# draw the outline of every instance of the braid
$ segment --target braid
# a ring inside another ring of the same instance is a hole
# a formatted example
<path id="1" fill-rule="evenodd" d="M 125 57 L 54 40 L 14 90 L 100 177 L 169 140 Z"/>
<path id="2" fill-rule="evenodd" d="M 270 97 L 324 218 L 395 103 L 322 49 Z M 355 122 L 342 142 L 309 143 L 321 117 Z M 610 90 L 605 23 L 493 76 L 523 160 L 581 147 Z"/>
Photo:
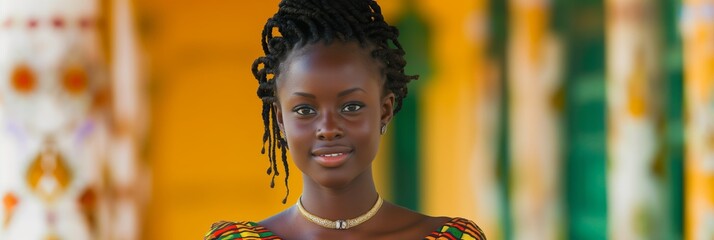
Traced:
<path id="1" fill-rule="evenodd" d="M 275 177 L 279 175 L 276 152 L 280 148 L 285 175 L 284 180 L 287 191 L 282 203 L 286 203 L 289 194 L 288 181 L 289 171 L 287 159 L 287 142 L 280 133 L 276 114 L 277 92 L 275 79 L 279 76 L 280 64 L 287 56 L 291 50 L 310 44 L 321 42 L 329 44 L 336 40 L 346 42 L 351 41 L 358 42 L 362 47 L 373 46 L 371 56 L 383 64 L 383 73 L 386 79 L 383 87 L 385 94 L 391 91 L 395 96 L 395 106 L 392 113 L 396 114 L 402 108 L 402 101 L 407 95 L 407 84 L 419 76 L 404 74 L 406 63 L 404 57 L 405 53 L 398 39 L 399 33 L 397 28 L 387 24 L 376 1 L 372 0 L 282 0 L 279 5 L 279 10 L 274 16 L 268 19 L 262 31 L 261 44 L 265 55 L 256 59 L 252 66 L 252 72 L 259 85 L 257 93 L 263 104 L 262 113 L 264 128 L 262 154 L 266 154 L 265 144 L 268 144 L 268 154 L 269 165 L 266 173 L 272 176 L 270 185 L 272 189 L 275 184 Z M 276 29 L 279 35 L 273 34 Z"/>

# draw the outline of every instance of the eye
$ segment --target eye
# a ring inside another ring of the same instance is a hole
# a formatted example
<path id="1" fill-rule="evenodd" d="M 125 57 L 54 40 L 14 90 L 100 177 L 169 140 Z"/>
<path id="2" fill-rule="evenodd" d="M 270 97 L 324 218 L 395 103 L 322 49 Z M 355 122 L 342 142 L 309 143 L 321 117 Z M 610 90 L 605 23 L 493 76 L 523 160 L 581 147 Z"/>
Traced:
<path id="1" fill-rule="evenodd" d="M 362 104 L 352 103 L 346 105 L 342 108 L 342 112 L 354 112 L 360 110 L 363 106 Z"/>
<path id="2" fill-rule="evenodd" d="M 35 89 L 36 85 L 36 79 L 34 74 L 32 70 L 28 66 L 24 65 L 20 65 L 13 70 L 11 78 L 13 88 L 18 92 L 24 94 L 30 93 Z"/>
<path id="3" fill-rule="evenodd" d="M 316 114 L 316 111 L 312 108 L 306 105 L 299 105 L 301 106 L 297 106 L 291 110 L 299 115 L 305 116 L 308 115 L 312 115 Z"/>

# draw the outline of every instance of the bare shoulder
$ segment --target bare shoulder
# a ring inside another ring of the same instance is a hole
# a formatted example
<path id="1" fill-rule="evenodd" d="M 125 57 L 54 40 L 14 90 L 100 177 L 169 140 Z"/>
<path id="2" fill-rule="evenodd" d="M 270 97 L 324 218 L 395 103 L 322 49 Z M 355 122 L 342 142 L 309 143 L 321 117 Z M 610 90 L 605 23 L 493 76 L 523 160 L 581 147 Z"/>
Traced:
<path id="1" fill-rule="evenodd" d="M 432 232 L 435 231 L 451 219 L 447 217 L 436 217 L 430 216 L 396 205 L 389 203 L 388 207 L 384 208 L 384 214 L 382 218 L 378 219 L 376 225 L 382 226 L 381 233 L 380 235 L 385 237 L 388 239 L 420 239 Z"/>
<path id="2" fill-rule="evenodd" d="M 401 227 L 396 228 L 386 239 L 440 239 L 443 237 L 450 239 L 486 239 L 480 228 L 472 221 L 468 219 L 458 217 L 430 216 L 404 208 L 394 205 L 395 207 L 387 213 L 386 221 L 392 223 L 391 225 L 395 227 L 394 223 L 401 223 Z"/>
<path id="3" fill-rule="evenodd" d="M 279 231 L 282 227 L 286 225 L 285 223 L 286 223 L 293 213 L 292 212 L 292 207 L 284 210 L 272 216 L 258 222 L 258 224 L 274 231 Z"/>

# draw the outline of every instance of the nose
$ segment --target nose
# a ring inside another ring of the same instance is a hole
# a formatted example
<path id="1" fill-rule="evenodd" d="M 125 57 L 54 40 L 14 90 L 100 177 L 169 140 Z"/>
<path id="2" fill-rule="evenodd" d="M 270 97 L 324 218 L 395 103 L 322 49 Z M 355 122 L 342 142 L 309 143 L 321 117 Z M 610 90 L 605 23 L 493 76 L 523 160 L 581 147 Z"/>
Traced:
<path id="1" fill-rule="evenodd" d="M 316 137 L 320 140 L 329 141 L 339 139 L 343 137 L 344 133 L 339 123 L 339 116 L 335 116 L 338 114 L 327 112 L 322 114 L 322 118 L 316 132 Z"/>

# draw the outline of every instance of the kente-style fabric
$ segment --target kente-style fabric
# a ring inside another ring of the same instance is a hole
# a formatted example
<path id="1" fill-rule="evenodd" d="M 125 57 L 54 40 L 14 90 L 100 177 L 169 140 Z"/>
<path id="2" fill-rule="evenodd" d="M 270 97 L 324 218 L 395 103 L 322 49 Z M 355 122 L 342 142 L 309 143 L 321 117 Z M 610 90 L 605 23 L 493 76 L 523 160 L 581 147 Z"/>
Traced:
<path id="1" fill-rule="evenodd" d="M 205 235 L 204 240 L 284 240 L 264 227 L 254 222 L 247 221 L 237 222 L 231 222 L 223 221 L 213 224 L 210 231 Z M 467 219 L 461 218 L 452 218 L 452 219 L 422 239 L 427 240 L 485 240 L 486 238 L 481 229 L 473 222 Z"/>

